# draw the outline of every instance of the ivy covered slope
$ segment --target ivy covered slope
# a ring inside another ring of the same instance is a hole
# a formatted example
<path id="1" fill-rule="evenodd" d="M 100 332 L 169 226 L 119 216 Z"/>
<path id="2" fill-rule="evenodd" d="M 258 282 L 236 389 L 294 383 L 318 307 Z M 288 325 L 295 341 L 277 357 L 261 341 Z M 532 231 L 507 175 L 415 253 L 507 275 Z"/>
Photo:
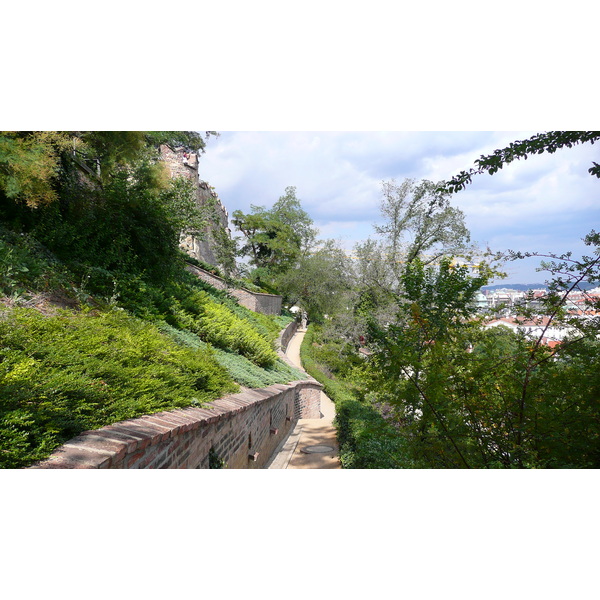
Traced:
<path id="1" fill-rule="evenodd" d="M 245 386 L 258 387 L 301 379 L 305 376 L 279 360 L 273 346 L 278 334 L 291 319 L 254 314 L 185 270 L 185 257 L 178 248 L 179 234 L 193 219 L 201 220 L 185 182 L 166 178 L 158 159 L 157 140 L 189 145 L 190 150 L 200 150 L 198 138 L 188 132 L 126 132 L 134 138 L 124 140 L 113 132 L 78 133 L 55 133 L 10 132 L 0 135 L 0 468 L 23 468 L 43 458 L 78 433 L 129 418 L 181 407 L 199 405 Z M 72 142 L 87 162 L 98 159 L 102 175 L 96 180 L 81 176 L 72 161 Z"/>

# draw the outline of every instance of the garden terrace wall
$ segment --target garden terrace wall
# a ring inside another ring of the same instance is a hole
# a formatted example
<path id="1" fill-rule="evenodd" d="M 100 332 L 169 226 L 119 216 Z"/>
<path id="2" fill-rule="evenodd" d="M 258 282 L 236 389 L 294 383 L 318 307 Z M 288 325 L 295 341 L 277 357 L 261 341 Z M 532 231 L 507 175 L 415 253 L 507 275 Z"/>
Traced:
<path id="1" fill-rule="evenodd" d="M 159 413 L 114 424 L 95 430 L 84 432 L 59 448 L 49 458 L 30 467 L 39 469 L 56 468 L 69 469 L 80 468 L 97 469 L 178 468 L 209 468 L 209 456 L 211 452 L 225 463 L 228 468 L 264 468 L 280 443 L 288 436 L 299 418 L 318 418 L 320 411 L 320 393 L 323 386 L 315 380 L 305 380 L 245 391 L 219 399 L 202 408 L 188 408 Z"/>
<path id="2" fill-rule="evenodd" d="M 201 268 L 187 264 L 186 269 L 217 289 L 223 290 L 228 292 L 238 300 L 239 304 L 255 312 L 266 314 L 278 315 L 281 313 L 282 297 L 277 295 L 258 293 L 239 288 L 233 288 L 227 284 L 225 280 Z"/>
<path id="3" fill-rule="evenodd" d="M 282 354 L 286 352 L 288 345 L 291 339 L 296 333 L 298 328 L 298 323 L 295 321 L 291 321 L 288 325 L 281 333 L 277 341 L 277 345 L 279 352 L 280 358 L 284 358 L 286 357 Z"/>

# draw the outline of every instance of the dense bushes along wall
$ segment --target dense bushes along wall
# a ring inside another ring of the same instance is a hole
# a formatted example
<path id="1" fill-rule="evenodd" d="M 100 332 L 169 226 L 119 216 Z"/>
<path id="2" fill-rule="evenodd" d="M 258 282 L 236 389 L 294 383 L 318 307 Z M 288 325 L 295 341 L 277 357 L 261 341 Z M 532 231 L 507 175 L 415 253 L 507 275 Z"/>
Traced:
<path id="1" fill-rule="evenodd" d="M 192 332 L 177 329 L 164 323 L 151 323 L 132 316 L 119 308 L 106 311 L 59 311 L 54 315 L 45 315 L 32 308 L 5 308 L 0 313 L 0 468 L 20 468 L 45 457 L 63 443 L 84 431 L 142 415 L 191 406 L 201 406 L 208 401 L 239 389 L 237 384 L 258 388 L 304 379 L 306 375 L 278 359 L 269 368 L 262 368 L 237 353 L 213 348 Z"/>
<path id="2" fill-rule="evenodd" d="M 54 316 L 45 316 L 33 309 L 14 309 L 0 317 L 0 467 L 17 468 L 44 457 L 55 448 L 80 432 L 139 415 L 201 403 L 237 388 L 224 368 L 219 365 L 209 349 L 192 350 L 178 345 L 163 335 L 154 324 L 142 321 L 118 310 L 100 313 L 63 311 Z"/>
<path id="3" fill-rule="evenodd" d="M 394 429 L 365 397 L 364 390 L 347 378 L 337 377 L 331 372 L 337 368 L 334 363 L 340 358 L 333 352 L 327 360 L 328 349 L 319 345 L 319 328 L 311 323 L 301 346 L 301 358 L 304 369 L 324 386 L 324 392 L 334 401 L 336 410 L 335 424 L 340 448 L 340 460 L 343 468 L 369 469 L 411 468 L 415 466 L 407 459 L 402 439 Z"/>

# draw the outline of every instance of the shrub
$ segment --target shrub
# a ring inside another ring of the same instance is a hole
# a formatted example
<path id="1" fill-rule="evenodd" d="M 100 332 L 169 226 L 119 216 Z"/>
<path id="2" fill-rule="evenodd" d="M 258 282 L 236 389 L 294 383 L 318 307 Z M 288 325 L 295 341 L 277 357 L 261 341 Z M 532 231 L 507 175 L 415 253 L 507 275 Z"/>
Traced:
<path id="1" fill-rule="evenodd" d="M 23 466 L 47 456 L 51 451 L 80 432 L 138 416 L 204 402 L 238 389 L 208 348 L 194 350 L 177 345 L 150 323 L 133 318 L 121 310 L 85 314 L 62 311 L 55 317 L 45 317 L 32 309 L 16 309 L 6 312 L 0 322 L 0 465 L 11 468 Z"/>
<path id="2" fill-rule="evenodd" d="M 259 366 L 266 367 L 273 365 L 277 361 L 277 356 L 269 342 L 263 337 L 248 323 L 237 316 L 225 306 L 210 302 L 203 305 L 201 315 L 196 318 L 192 317 L 187 313 L 178 313 L 184 326 L 196 333 L 205 341 L 221 349 L 234 351 L 246 357 Z"/>
<path id="3" fill-rule="evenodd" d="M 11 295 L 15 294 L 20 295 L 27 291 L 47 290 L 51 287 L 66 283 L 65 277 L 54 256 L 29 235 L 23 234 L 19 235 L 0 226 L 0 294 Z"/>
<path id="4" fill-rule="evenodd" d="M 290 366 L 279 358 L 272 366 L 265 368 L 259 367 L 246 358 L 234 353 L 217 349 L 213 349 L 214 356 L 218 363 L 225 368 L 234 381 L 246 387 L 255 388 L 264 387 L 279 383 L 285 383 L 305 379 L 305 372 Z M 207 344 L 200 339 L 197 334 L 184 330 L 179 330 L 164 323 L 160 325 L 160 329 L 169 335 L 179 344 L 192 348 L 206 348 Z"/>

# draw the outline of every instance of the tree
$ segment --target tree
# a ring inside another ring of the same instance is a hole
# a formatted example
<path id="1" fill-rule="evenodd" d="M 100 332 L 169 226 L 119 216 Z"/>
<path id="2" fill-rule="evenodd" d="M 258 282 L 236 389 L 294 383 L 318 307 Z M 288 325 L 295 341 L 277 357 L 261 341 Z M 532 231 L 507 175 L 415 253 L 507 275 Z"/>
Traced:
<path id="1" fill-rule="evenodd" d="M 449 194 L 438 189 L 440 185 L 427 180 L 417 182 L 413 179 L 405 179 L 400 185 L 393 181 L 383 183 L 382 192 L 381 212 L 384 223 L 373 226 L 380 239 L 370 239 L 355 246 L 353 268 L 355 284 L 354 290 L 353 315 L 357 327 L 350 327 L 346 319 L 340 325 L 345 332 L 352 332 L 353 344 L 367 335 L 367 321 L 375 320 L 382 326 L 393 321 L 396 315 L 398 298 L 403 286 L 403 274 L 413 263 L 434 264 L 446 256 L 458 256 L 474 249 L 466 249 L 470 236 L 464 221 L 464 213 L 449 204 Z"/>
<path id="2" fill-rule="evenodd" d="M 203 137 L 201 132 L 191 131 L 175 131 L 171 132 L 144 132 L 145 136 L 149 143 L 156 147 L 163 144 L 167 144 L 173 147 L 183 147 L 189 152 L 204 153 L 207 140 L 212 136 L 217 137 L 220 135 L 215 131 L 206 131 Z"/>
<path id="3" fill-rule="evenodd" d="M 379 399 L 394 407 L 398 433 L 405 439 L 412 458 L 423 467 L 470 468 L 597 468 L 600 463 L 600 379 L 596 365 L 600 342 L 589 334 L 594 327 L 591 322 L 572 319 L 571 324 L 577 331 L 555 348 L 542 344 L 544 333 L 532 338 L 523 330 L 516 333 L 504 328 L 486 330 L 470 313 L 470 299 L 487 278 L 486 272 L 473 279 L 463 268 L 444 262 L 438 267 L 425 267 L 417 261 L 404 273 L 404 287 L 396 320 L 385 328 L 373 323 L 371 348 L 375 351 L 372 367 L 378 378 Z M 544 312 L 553 321 L 564 321 L 567 317 L 563 295 L 549 294 Z M 593 271 L 586 269 L 586 277 L 600 278 L 597 256 Z M 584 274 L 571 265 L 573 287 Z M 522 316 L 533 317 L 524 306 Z M 556 265 L 564 273 L 567 265 Z"/>
<path id="4" fill-rule="evenodd" d="M 0 132 L 0 199 L 3 195 L 7 200 L 21 202 L 33 208 L 58 200 L 58 194 L 56 189 L 61 168 L 61 156 L 71 145 L 71 136 L 64 132 L 49 132 Z"/>
<path id="5" fill-rule="evenodd" d="M 406 179 L 399 185 L 393 181 L 383 183 L 383 198 L 380 211 L 386 220 L 384 225 L 375 227 L 376 232 L 384 236 L 388 242 L 390 259 L 395 270 L 399 272 L 399 265 L 409 264 L 418 257 L 426 263 L 434 262 L 442 256 L 459 252 L 464 249 L 470 238 L 469 232 L 464 223 L 464 214 L 457 208 L 450 206 L 447 192 L 440 191 L 440 185 L 424 179 L 417 184 L 414 179 Z M 426 258 L 425 253 L 431 253 Z"/>
<path id="6" fill-rule="evenodd" d="M 296 196 L 296 189 L 293 185 L 285 188 L 285 194 L 279 198 L 273 207 L 271 212 L 278 220 L 292 228 L 295 233 L 300 237 L 300 251 L 304 253 L 308 252 L 315 244 L 318 231 L 313 225 L 313 221 L 308 214 L 302 209 L 300 201 Z"/>
<path id="7" fill-rule="evenodd" d="M 515 334 L 507 330 L 488 331 L 468 313 L 468 300 L 474 289 L 458 270 L 443 262 L 437 273 L 432 266 L 425 268 L 417 261 L 404 271 L 397 319 L 386 328 L 375 323 L 372 332 L 376 351 L 374 368 L 380 379 L 379 394 L 395 407 L 399 434 L 405 437 L 414 459 L 425 467 L 560 467 L 597 468 L 600 464 L 600 414 L 598 365 L 600 321 L 595 317 L 582 318 L 568 312 L 566 298 L 584 282 L 600 282 L 600 235 L 592 231 L 584 240 L 593 250 L 591 255 L 575 259 L 570 252 L 559 256 L 549 254 L 542 268 L 550 272 L 549 292 L 535 313 L 525 304 L 518 308 L 518 316 L 539 322 L 541 332 L 533 338 L 522 329 Z M 487 171 L 494 174 L 504 164 L 533 152 L 553 152 L 560 147 L 597 139 L 597 132 L 551 132 L 510 146 L 478 161 L 478 170 L 462 173 L 440 189 L 457 191 L 470 182 L 472 174 Z M 547 329 L 556 322 L 570 325 L 573 332 L 558 346 L 551 348 L 543 342 Z M 515 259 L 542 254 L 511 252 L 508 258 Z M 590 308 L 600 310 L 600 302 L 589 299 Z M 595 162 L 591 173 L 597 175 Z"/>
<path id="8" fill-rule="evenodd" d="M 492 155 L 482 156 L 475 162 L 476 168 L 461 172 L 447 182 L 440 186 L 440 191 L 445 191 L 453 193 L 463 189 L 472 182 L 472 176 L 486 172 L 493 174 L 514 160 L 527 159 L 531 154 L 553 153 L 557 150 L 564 147 L 570 148 L 581 143 L 593 143 L 600 139 L 600 131 L 554 131 L 537 134 L 526 140 L 513 142 L 507 148 L 495 150 Z M 600 165 L 593 161 L 593 165 L 587 172 L 600 178 Z"/>
<path id="9" fill-rule="evenodd" d="M 465 445 L 466 440 L 463 408 L 457 401 L 453 392 L 455 380 L 451 374 L 465 361 L 470 342 L 473 324 L 470 320 L 470 305 L 479 288 L 487 282 L 491 271 L 482 264 L 476 277 L 471 276 L 467 267 L 453 266 L 450 258 L 443 258 L 439 265 L 425 265 L 417 259 L 407 267 L 402 276 L 402 289 L 397 298 L 397 311 L 393 321 L 385 324 L 370 319 L 370 349 L 374 352 L 372 367 L 378 382 L 379 400 L 394 407 L 400 435 L 406 436 L 414 458 L 424 466 L 471 466 L 470 451 Z"/>
<path id="10" fill-rule="evenodd" d="M 191 151 L 204 152 L 205 140 L 211 135 L 219 135 L 215 132 L 206 132 L 206 139 L 198 132 L 148 132 L 138 131 L 28 132 L 19 132 L 0 132 L 0 194 L 4 194 L 7 199 L 15 200 L 33 208 L 56 201 L 60 198 L 61 177 L 73 167 L 73 161 L 79 162 L 92 174 L 106 183 L 117 170 L 134 164 L 142 160 L 158 161 L 158 149 L 161 144 L 184 147 Z"/>
<path id="11" fill-rule="evenodd" d="M 32 234 L 62 259 L 77 265 L 77 269 L 86 280 L 91 273 L 103 281 L 101 287 L 111 286 L 116 273 L 137 273 L 156 280 L 180 263 L 179 237 L 182 230 L 201 230 L 204 225 L 202 215 L 196 206 L 190 181 L 171 179 L 155 144 L 160 141 L 197 143 L 198 137 L 189 132 L 161 132 L 158 138 L 144 132 L 6 132 L 0 136 L 0 193 L 5 201 L 0 206 L 0 216 L 16 230 Z M 98 161 L 99 172 L 88 168 L 83 175 L 80 167 Z"/>
<path id="12" fill-rule="evenodd" d="M 282 274 L 277 280 L 277 288 L 290 304 L 297 304 L 306 311 L 309 319 L 314 322 L 322 323 L 326 315 L 331 316 L 348 308 L 348 292 L 351 286 L 349 260 L 344 251 L 331 240 L 327 240 L 320 248 L 310 255 L 301 256 L 296 266 Z"/>
<path id="13" fill-rule="evenodd" d="M 294 264 L 300 253 L 300 238 L 289 225 L 281 221 L 269 211 L 264 208 L 251 205 L 251 212 L 246 214 L 239 210 L 233 211 L 232 222 L 242 233 L 247 240 L 240 250 L 241 255 L 249 255 L 251 264 L 272 274 L 280 273 Z"/>
<path id="14" fill-rule="evenodd" d="M 314 243 L 317 231 L 312 227 L 313 221 L 301 207 L 300 202 L 295 195 L 295 188 L 287 187 L 285 195 L 280 197 L 270 211 L 263 206 L 251 206 L 251 212 L 247 214 L 238 209 L 233 213 L 232 223 L 241 231 L 245 238 L 245 242 L 239 251 L 243 255 L 250 256 L 250 261 L 266 279 L 272 279 L 293 267 L 301 256 L 306 253 Z"/>

